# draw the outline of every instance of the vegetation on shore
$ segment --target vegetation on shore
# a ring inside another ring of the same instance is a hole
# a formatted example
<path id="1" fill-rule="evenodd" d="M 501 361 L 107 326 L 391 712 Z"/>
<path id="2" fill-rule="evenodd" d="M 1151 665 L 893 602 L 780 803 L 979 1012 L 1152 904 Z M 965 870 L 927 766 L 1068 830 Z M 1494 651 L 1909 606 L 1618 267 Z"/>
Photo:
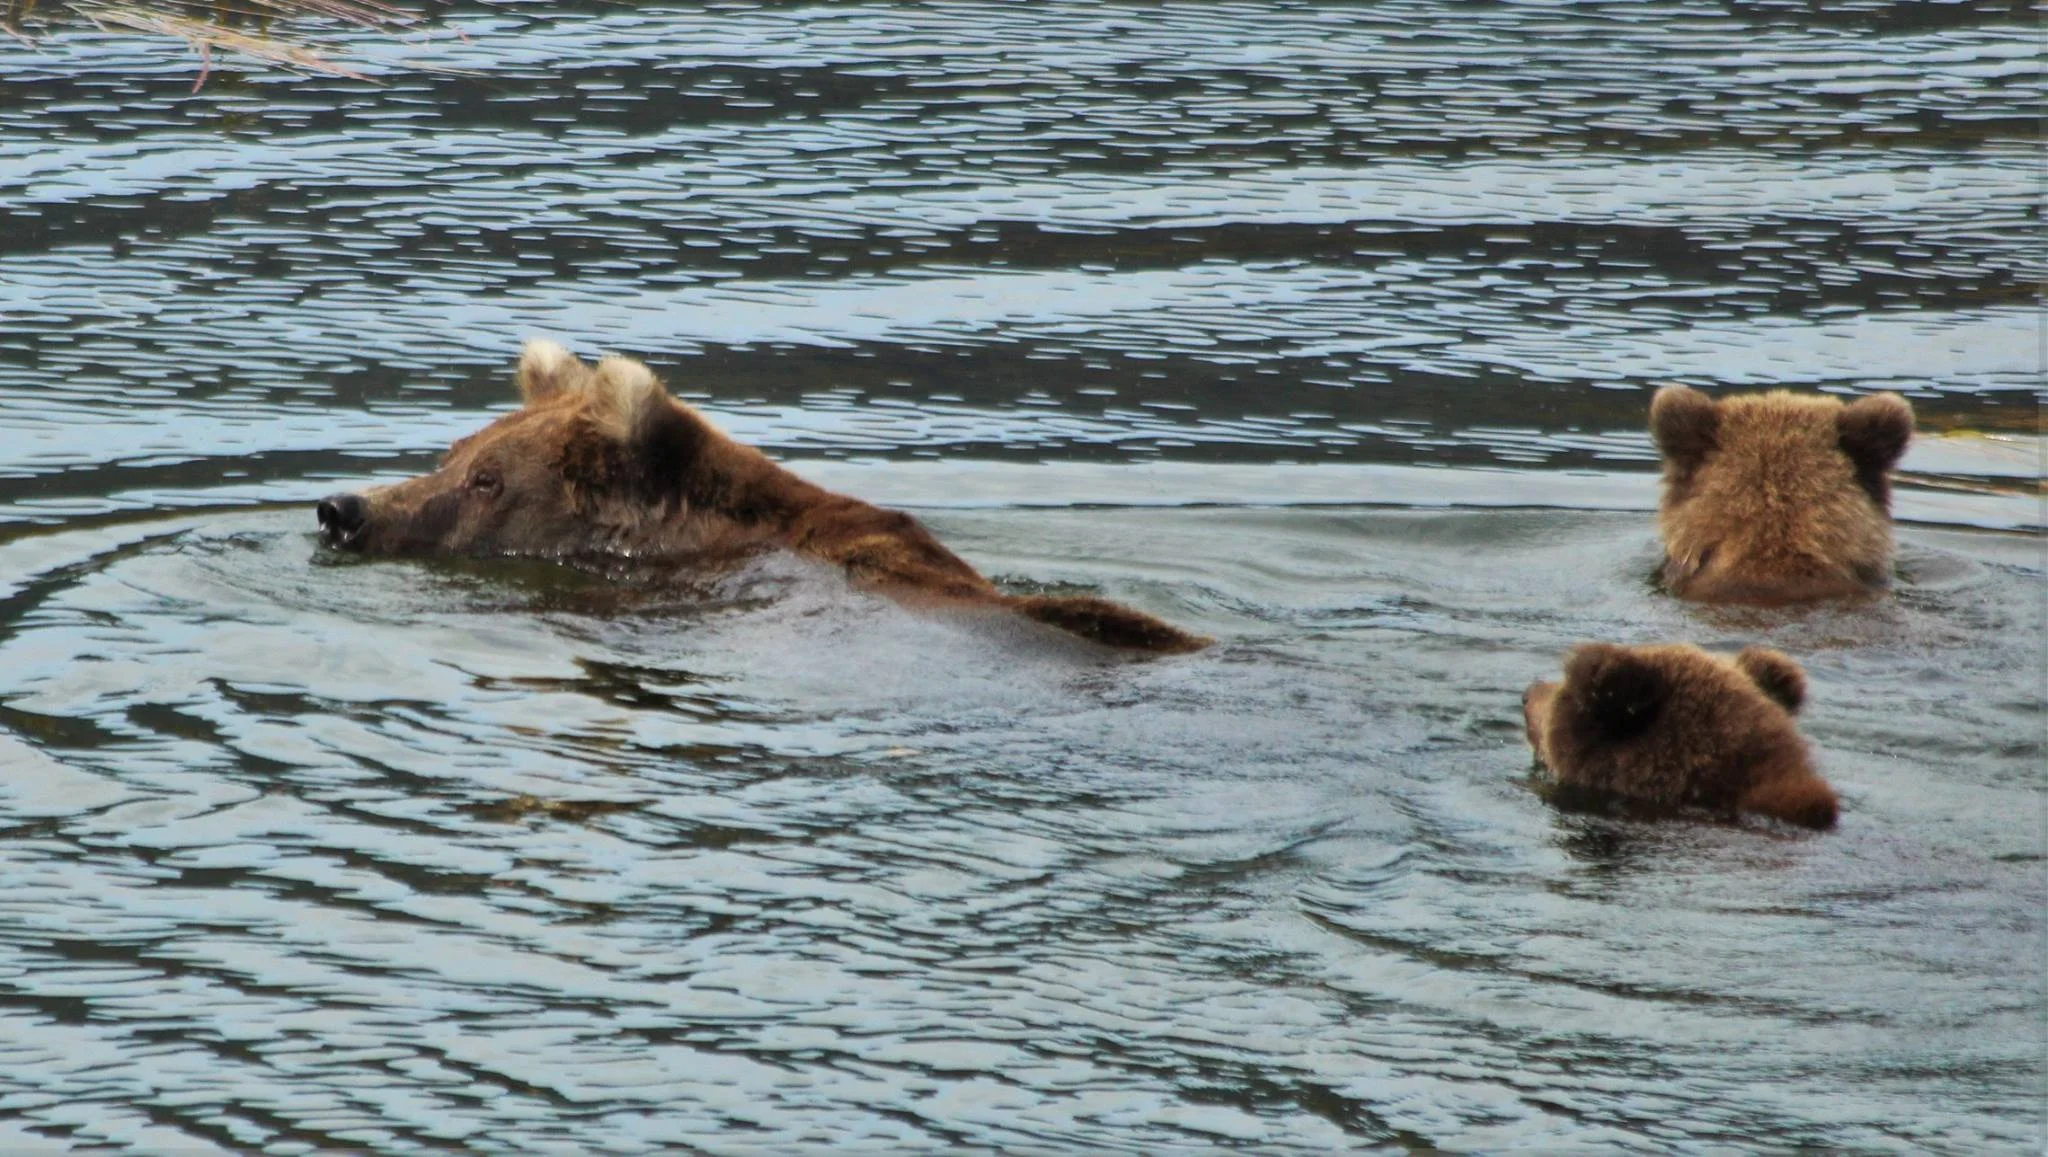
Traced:
<path id="1" fill-rule="evenodd" d="M 42 0 L 6 0 L 0 30 L 31 47 L 45 31 L 79 19 L 105 30 L 122 30 L 183 40 L 198 54 L 200 65 L 193 91 L 203 86 L 212 69 L 216 53 L 233 54 L 287 69 L 366 80 L 363 73 L 322 53 L 298 36 L 296 26 L 311 23 L 335 23 L 397 34 L 426 27 L 425 15 L 376 0 Z"/>

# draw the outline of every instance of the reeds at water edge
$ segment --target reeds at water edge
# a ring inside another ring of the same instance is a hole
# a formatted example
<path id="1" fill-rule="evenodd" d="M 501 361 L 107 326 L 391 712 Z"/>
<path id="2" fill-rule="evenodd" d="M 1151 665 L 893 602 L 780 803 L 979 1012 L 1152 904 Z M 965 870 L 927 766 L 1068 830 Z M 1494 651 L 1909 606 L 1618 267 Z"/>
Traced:
<path id="1" fill-rule="evenodd" d="M 285 27 L 303 22 L 330 22 L 397 34 L 426 27 L 427 19 L 422 13 L 373 0 L 44 0 L 7 0 L 0 29 L 32 48 L 41 29 L 80 19 L 104 30 L 124 30 L 182 40 L 198 54 L 201 65 L 192 90 L 198 91 L 211 73 L 215 52 L 232 54 L 292 70 L 367 80 L 363 72 L 323 54 Z"/>

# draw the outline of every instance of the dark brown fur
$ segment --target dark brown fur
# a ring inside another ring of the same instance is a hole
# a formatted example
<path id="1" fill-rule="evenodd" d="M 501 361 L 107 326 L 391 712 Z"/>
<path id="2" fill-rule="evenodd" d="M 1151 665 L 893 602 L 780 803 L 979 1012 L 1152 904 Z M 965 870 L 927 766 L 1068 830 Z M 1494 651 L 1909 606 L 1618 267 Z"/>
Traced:
<path id="1" fill-rule="evenodd" d="M 532 342 L 524 351 L 517 375 L 525 406 L 454 444 L 434 473 L 353 496 L 336 496 L 322 503 L 322 523 L 332 544 L 375 554 L 545 556 L 565 559 L 619 557 L 687 562 L 780 546 L 838 567 L 855 583 L 908 602 L 1002 607 L 1103 644 L 1159 652 L 1186 652 L 1209 642 L 1148 615 L 1101 599 L 1008 596 L 942 545 L 913 517 L 818 488 L 719 431 L 689 406 L 670 397 L 642 364 L 616 357 L 589 367 L 551 342 Z M 343 519 L 337 499 L 351 508 Z"/>
<path id="2" fill-rule="evenodd" d="M 1805 677 L 1796 662 L 1776 651 L 1752 646 L 1730 660 L 1686 644 L 1630 647 L 1595 643 L 1576 646 L 1566 659 L 1563 681 L 1534 683 L 1524 695 L 1525 727 L 1536 757 L 1551 770 L 1559 786 L 1581 794 L 1619 797 L 1660 808 L 1697 807 L 1727 813 L 1747 811 L 1814 828 L 1832 828 L 1839 812 L 1836 794 L 1815 770 L 1793 716 L 1805 699 Z"/>
<path id="3" fill-rule="evenodd" d="M 1684 386 L 1659 390 L 1650 410 L 1650 427 L 1665 462 L 1660 524 L 1666 550 L 1665 584 L 1678 597 L 1710 602 L 1770 605 L 1864 595 L 1889 583 L 1892 549 L 1889 476 L 1913 435 L 1911 406 L 1895 394 L 1870 395 L 1845 406 L 1838 398 L 1781 391 L 1735 396 L 1718 401 Z"/>

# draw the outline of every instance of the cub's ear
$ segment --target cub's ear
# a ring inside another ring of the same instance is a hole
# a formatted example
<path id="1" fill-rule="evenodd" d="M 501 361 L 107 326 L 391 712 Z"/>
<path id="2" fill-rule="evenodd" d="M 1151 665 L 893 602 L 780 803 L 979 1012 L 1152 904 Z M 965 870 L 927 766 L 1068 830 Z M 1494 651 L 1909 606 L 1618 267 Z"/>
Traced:
<path id="1" fill-rule="evenodd" d="M 1669 678 L 1655 664 L 1629 648 L 1595 642 L 1574 647 L 1564 666 L 1564 693 L 1572 698 L 1596 733 L 1609 740 L 1624 740 L 1644 732 L 1655 720 L 1672 692 Z"/>
<path id="2" fill-rule="evenodd" d="M 1888 474 L 1903 455 L 1914 433 L 1914 416 L 1909 403 L 1897 394 L 1881 393 L 1862 398 L 1844 407 L 1837 416 L 1838 442 L 1855 466 L 1859 482 L 1881 506 L 1888 506 L 1889 491 Z"/>
<path id="3" fill-rule="evenodd" d="M 532 339 L 525 343 L 517 370 L 516 379 L 523 402 L 530 405 L 569 390 L 581 389 L 590 377 L 590 369 L 558 343 L 544 339 Z"/>
<path id="4" fill-rule="evenodd" d="M 1806 694 L 1806 678 L 1799 664 L 1781 652 L 1768 648 L 1753 646 L 1743 649 L 1733 661 L 1764 693 L 1791 713 L 1797 713 L 1802 707 Z"/>
<path id="5" fill-rule="evenodd" d="M 1682 472 L 1690 472 L 1716 447 L 1720 417 L 1717 403 L 1710 397 L 1686 386 L 1674 385 L 1661 388 L 1654 397 L 1650 410 L 1650 429 L 1662 456 Z"/>

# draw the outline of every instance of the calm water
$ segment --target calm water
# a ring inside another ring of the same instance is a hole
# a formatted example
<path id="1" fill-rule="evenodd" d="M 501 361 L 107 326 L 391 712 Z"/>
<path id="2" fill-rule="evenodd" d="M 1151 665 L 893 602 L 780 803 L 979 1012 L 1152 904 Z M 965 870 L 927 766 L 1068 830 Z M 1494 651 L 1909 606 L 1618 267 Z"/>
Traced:
<path id="1" fill-rule="evenodd" d="M 2026 5 L 1410 3 L 502 5 L 459 9 L 433 41 L 333 38 L 377 83 L 197 69 L 181 47 L 69 27 L 0 56 L 0 1146 L 654 1148 L 773 1153 L 852 1140 L 878 1151 L 1608 1147 L 1653 1152 L 1789 1146 L 2039 1152 L 2048 1137 L 2048 825 L 2041 785 L 2048 649 L 2039 478 L 2039 40 Z M 920 511 L 950 545 L 1006 582 L 1108 593 L 1219 637 L 1197 657 L 1124 662 L 1005 623 L 918 617 L 777 557 L 703 587 L 627 590 L 539 565 L 361 563 L 316 548 L 309 498 L 424 466 L 510 401 L 509 364 L 528 335 L 641 355 L 727 427 L 829 485 Z M 1671 382 L 1908 392 L 1924 427 L 1901 491 L 1901 587 L 1874 608 L 1766 614 L 1680 607 L 1652 591 L 1654 456 L 1641 425 L 1651 386 Z M 1836 833 L 1561 815 L 1532 794 L 1517 697 L 1581 638 L 1786 647 L 1814 679 L 1807 729 L 1847 809 Z"/>

